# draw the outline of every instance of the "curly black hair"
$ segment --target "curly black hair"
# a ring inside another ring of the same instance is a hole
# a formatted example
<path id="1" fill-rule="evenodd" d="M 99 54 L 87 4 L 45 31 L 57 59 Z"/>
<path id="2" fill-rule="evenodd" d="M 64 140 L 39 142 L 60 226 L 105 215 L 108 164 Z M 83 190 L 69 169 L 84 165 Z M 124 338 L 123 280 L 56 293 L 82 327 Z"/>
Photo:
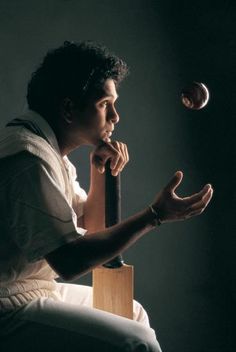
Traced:
<path id="1" fill-rule="evenodd" d="M 102 86 L 105 80 L 109 78 L 113 79 L 117 87 L 128 73 L 128 68 L 125 62 L 115 55 L 109 52 L 107 48 L 91 41 L 85 41 L 76 43 L 67 41 L 61 46 L 48 52 L 39 67 L 33 74 L 28 84 L 27 95 L 27 100 L 29 109 L 33 110 L 45 117 L 57 117 L 60 104 L 64 98 L 68 97 L 82 106 L 86 105 L 86 99 L 90 93 Z"/>

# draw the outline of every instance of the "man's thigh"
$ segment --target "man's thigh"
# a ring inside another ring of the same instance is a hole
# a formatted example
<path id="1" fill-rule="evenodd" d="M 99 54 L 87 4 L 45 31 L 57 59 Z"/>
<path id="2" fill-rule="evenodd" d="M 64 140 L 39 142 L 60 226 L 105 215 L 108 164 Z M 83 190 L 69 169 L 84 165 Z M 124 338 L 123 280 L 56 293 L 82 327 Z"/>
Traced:
<path id="1" fill-rule="evenodd" d="M 72 284 L 68 283 L 57 283 L 57 286 L 63 301 L 63 302 L 86 306 L 88 307 L 92 307 L 93 301 L 93 291 L 92 287 L 83 285 Z M 137 321 L 148 327 L 150 327 L 149 318 L 147 313 L 143 306 L 138 302 L 135 299 L 133 302 L 133 320 Z"/>
<path id="2" fill-rule="evenodd" d="M 39 299 L 30 303 L 16 314 L 14 318 L 15 319 L 17 328 L 9 335 L 2 339 L 1 347 L 9 351 L 29 351 L 33 348 L 34 351 L 63 351 L 67 350 L 71 352 L 78 351 L 88 352 L 99 351 L 109 352 L 132 351 L 160 351 L 159 345 L 155 338 L 155 334 L 153 330 L 137 322 L 87 307 L 68 304 L 61 302 L 56 302 L 50 299 Z"/>
<path id="3" fill-rule="evenodd" d="M 12 334 L 2 339 L 0 345 L 2 351 L 15 352 L 21 351 L 22 352 L 68 352 L 76 352 L 74 351 L 83 352 L 96 352 L 100 351 L 107 352 L 121 352 L 122 350 L 106 341 L 100 340 L 97 338 L 91 337 L 72 331 L 33 322 L 27 322 Z"/>

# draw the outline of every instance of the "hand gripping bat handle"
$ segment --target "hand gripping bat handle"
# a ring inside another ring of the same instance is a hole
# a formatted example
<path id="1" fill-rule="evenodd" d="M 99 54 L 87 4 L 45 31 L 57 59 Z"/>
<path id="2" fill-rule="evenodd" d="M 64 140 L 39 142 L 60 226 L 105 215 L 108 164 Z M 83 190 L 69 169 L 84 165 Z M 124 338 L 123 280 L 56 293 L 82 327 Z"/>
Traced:
<path id="1" fill-rule="evenodd" d="M 120 174 L 114 177 L 111 173 L 110 165 L 110 161 L 109 159 L 105 166 L 105 223 L 106 227 L 113 226 L 121 221 L 121 189 Z M 109 268 L 117 268 L 123 266 L 124 262 L 122 257 L 123 256 L 119 255 L 103 265 L 103 266 Z"/>

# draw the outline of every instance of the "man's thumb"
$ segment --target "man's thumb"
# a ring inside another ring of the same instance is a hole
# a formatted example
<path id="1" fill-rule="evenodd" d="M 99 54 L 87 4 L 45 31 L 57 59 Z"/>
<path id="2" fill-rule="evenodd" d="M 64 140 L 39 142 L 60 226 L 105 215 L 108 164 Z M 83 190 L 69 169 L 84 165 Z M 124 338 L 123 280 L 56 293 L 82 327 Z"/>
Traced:
<path id="1" fill-rule="evenodd" d="M 183 172 L 181 171 L 177 171 L 169 182 L 166 186 L 165 189 L 171 192 L 174 192 L 181 182 L 183 178 Z"/>

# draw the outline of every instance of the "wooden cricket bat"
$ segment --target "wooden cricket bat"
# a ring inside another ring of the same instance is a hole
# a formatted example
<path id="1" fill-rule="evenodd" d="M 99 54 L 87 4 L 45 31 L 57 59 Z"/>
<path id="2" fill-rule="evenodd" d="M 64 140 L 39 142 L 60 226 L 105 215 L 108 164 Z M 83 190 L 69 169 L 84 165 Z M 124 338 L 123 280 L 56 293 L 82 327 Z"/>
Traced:
<path id="1" fill-rule="evenodd" d="M 93 270 L 93 307 L 102 310 L 131 319 L 133 319 L 133 266 L 124 264 L 123 257 L 120 255 L 103 265 Z M 106 165 L 105 204 L 105 215 L 106 227 L 107 227 L 117 224 L 121 219 L 121 190 L 120 175 L 116 176 L 117 177 L 112 176 L 110 169 L 110 164 L 109 161 Z"/>

